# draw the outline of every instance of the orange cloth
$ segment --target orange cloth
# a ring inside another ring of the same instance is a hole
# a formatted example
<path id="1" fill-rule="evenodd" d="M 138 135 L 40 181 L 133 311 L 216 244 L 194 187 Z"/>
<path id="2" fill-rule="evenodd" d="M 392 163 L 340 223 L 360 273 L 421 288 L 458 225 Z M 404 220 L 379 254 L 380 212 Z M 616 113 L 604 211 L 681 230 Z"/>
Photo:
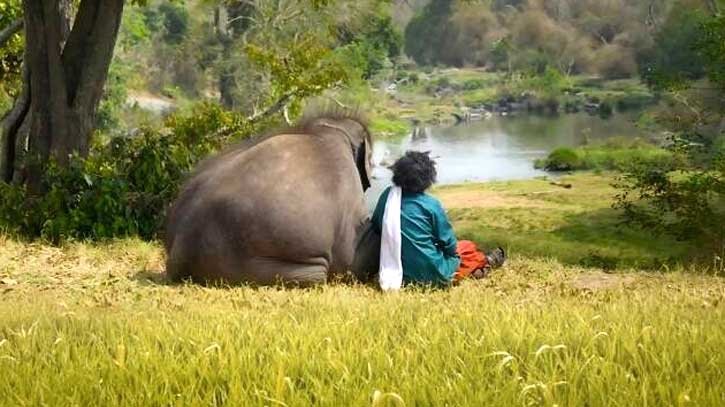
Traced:
<path id="1" fill-rule="evenodd" d="M 483 252 L 478 250 L 474 242 L 464 240 L 458 241 L 457 248 L 457 253 L 461 260 L 459 268 L 454 275 L 454 281 L 459 281 L 471 275 L 476 270 L 485 268 L 488 264 L 487 256 Z"/>

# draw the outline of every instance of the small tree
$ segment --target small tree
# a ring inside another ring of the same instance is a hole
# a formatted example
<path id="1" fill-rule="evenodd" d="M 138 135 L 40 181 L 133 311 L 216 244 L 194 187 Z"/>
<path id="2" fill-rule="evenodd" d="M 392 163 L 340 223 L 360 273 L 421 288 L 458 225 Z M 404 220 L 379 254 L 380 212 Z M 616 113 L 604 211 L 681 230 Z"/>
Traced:
<path id="1" fill-rule="evenodd" d="M 627 220 L 657 232 L 668 233 L 682 239 L 699 241 L 701 245 L 720 253 L 725 249 L 725 159 L 725 60 L 725 16 L 717 14 L 703 19 L 698 26 L 696 34 L 687 36 L 692 40 L 683 46 L 691 47 L 703 64 L 698 71 L 706 75 L 706 79 L 696 81 L 698 76 L 687 63 L 677 70 L 670 65 L 661 66 L 656 59 L 650 66 L 650 84 L 668 96 L 675 108 L 660 115 L 660 121 L 672 131 L 670 148 L 677 159 L 669 163 L 656 163 L 642 164 L 622 176 L 618 183 L 620 190 L 615 206 L 623 209 Z"/>
<path id="2" fill-rule="evenodd" d="M 64 167 L 73 151 L 86 155 L 95 121 L 96 110 L 102 94 L 122 16 L 124 0 L 81 0 L 78 4 L 72 28 L 70 24 L 73 7 L 71 0 L 24 0 L 23 8 L 25 39 L 23 88 L 12 109 L 4 118 L 0 127 L 0 181 L 26 182 L 34 192 L 39 192 L 44 166 L 51 158 Z"/>

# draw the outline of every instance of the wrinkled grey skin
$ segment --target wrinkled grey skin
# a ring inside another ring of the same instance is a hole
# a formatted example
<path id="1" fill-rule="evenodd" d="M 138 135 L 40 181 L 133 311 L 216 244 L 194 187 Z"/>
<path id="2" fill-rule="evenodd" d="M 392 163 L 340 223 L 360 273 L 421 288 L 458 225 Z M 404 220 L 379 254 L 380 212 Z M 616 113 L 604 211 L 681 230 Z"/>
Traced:
<path id="1" fill-rule="evenodd" d="M 300 128 L 267 137 L 250 145 L 241 145 L 205 162 L 187 182 L 170 212 L 166 231 L 167 273 L 173 280 L 191 279 L 198 282 L 249 283 L 264 285 L 282 282 L 303 285 L 324 283 L 332 273 L 347 272 L 353 260 L 356 235 L 367 217 L 363 191 L 369 187 L 371 167 L 371 136 L 359 119 L 332 116 L 309 119 Z"/>

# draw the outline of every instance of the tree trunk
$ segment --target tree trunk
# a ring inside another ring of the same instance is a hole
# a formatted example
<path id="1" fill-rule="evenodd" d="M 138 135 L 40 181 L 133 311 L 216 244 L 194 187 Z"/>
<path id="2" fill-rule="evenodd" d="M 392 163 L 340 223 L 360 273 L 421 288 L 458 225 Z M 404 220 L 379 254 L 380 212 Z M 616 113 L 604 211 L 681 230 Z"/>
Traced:
<path id="1" fill-rule="evenodd" d="M 233 109 L 235 104 L 233 92 L 236 87 L 235 72 L 235 68 L 228 62 L 231 55 L 233 42 L 232 36 L 228 26 L 229 14 L 225 5 L 220 5 L 215 10 L 215 24 L 217 39 L 222 46 L 222 57 L 218 81 L 218 88 L 220 95 L 220 102 L 226 109 Z"/>
<path id="2" fill-rule="evenodd" d="M 26 182 L 32 192 L 42 193 L 41 178 L 46 164 L 51 158 L 61 166 L 67 164 L 70 154 L 75 152 L 86 156 L 95 120 L 96 109 L 101 97 L 120 24 L 124 0 L 81 0 L 73 26 L 69 33 L 69 0 L 26 0 L 23 5 L 26 44 L 24 64 L 25 79 L 23 92 L 10 112 L 4 119 L 1 127 L 0 148 L 0 175 L 4 181 Z"/>

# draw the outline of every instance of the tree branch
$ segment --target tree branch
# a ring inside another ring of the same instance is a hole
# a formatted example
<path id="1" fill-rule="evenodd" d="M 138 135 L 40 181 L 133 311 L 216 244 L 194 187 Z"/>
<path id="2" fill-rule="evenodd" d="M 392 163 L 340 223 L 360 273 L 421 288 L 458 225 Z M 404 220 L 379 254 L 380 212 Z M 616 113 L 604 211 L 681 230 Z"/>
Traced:
<path id="1" fill-rule="evenodd" d="M 280 97 L 276 102 L 263 111 L 259 112 L 247 117 L 247 122 L 251 123 L 255 123 L 268 117 L 280 112 L 284 110 L 288 103 L 290 103 L 293 97 L 294 92 L 289 92 Z"/>
<path id="2" fill-rule="evenodd" d="M 17 133 L 26 118 L 30 105 L 29 71 L 26 63 L 23 70 L 23 88 L 12 109 L 5 115 L 0 123 L 0 181 L 11 182 L 13 178 L 13 174 L 16 156 L 22 153 L 16 150 Z"/>
<path id="3" fill-rule="evenodd" d="M 23 26 L 23 18 L 19 18 L 12 22 L 0 32 L 0 48 L 5 46 L 5 43 L 10 40 L 11 37 L 16 33 L 20 31 Z"/>

